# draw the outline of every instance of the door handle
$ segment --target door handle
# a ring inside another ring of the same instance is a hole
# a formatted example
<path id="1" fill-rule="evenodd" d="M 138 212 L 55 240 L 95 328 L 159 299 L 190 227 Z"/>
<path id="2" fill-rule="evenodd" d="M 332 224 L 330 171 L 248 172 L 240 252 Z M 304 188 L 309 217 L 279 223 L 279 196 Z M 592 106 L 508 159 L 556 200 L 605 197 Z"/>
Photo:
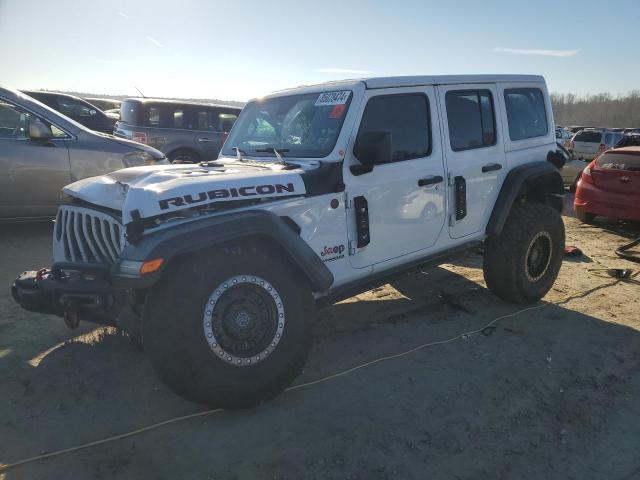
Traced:
<path id="1" fill-rule="evenodd" d="M 489 163 L 491 164 L 484 165 L 482 168 L 482 172 L 485 173 L 502 169 L 502 165 L 497 163 Z"/>
<path id="2" fill-rule="evenodd" d="M 436 184 L 440 183 L 443 181 L 443 177 L 438 175 L 436 176 L 431 176 L 424 178 L 419 179 L 418 182 L 418 186 L 422 187 Z"/>
<path id="3" fill-rule="evenodd" d="M 201 143 L 213 142 L 214 140 L 207 138 L 198 138 L 197 141 Z"/>

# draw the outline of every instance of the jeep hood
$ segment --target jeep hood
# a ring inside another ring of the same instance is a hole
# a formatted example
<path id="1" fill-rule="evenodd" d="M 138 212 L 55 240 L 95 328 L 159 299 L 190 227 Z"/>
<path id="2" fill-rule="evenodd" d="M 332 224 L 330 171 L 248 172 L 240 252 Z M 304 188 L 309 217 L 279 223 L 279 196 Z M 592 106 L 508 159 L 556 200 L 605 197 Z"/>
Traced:
<path id="1" fill-rule="evenodd" d="M 146 218 L 213 203 L 302 195 L 306 193 L 301 168 L 283 168 L 281 164 L 262 162 L 217 161 L 198 165 L 161 165 L 126 168 L 106 175 L 79 180 L 63 188 L 64 192 L 73 197 L 93 204 L 122 212 L 122 223 L 126 224 L 137 218 Z"/>

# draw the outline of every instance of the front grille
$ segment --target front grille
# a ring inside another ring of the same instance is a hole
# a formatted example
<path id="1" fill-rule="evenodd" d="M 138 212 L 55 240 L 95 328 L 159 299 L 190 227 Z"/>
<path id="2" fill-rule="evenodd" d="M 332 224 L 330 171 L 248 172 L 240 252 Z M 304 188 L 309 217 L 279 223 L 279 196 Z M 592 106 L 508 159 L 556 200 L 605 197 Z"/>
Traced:
<path id="1" fill-rule="evenodd" d="M 118 258 L 124 246 L 124 231 L 119 221 L 106 213 L 88 208 L 69 205 L 64 205 L 59 208 L 55 223 L 54 240 L 54 261 L 80 262 L 110 264 Z"/>

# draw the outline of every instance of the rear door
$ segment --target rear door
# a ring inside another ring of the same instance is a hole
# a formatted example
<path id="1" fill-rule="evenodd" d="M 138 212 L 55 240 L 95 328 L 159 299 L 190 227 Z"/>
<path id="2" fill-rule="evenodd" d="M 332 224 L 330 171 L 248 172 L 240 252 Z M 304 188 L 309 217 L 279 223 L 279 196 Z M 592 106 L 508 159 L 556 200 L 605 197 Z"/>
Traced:
<path id="1" fill-rule="evenodd" d="M 496 104 L 497 92 L 494 84 L 474 84 L 470 85 L 438 85 L 438 95 L 442 114 L 443 136 L 443 149 L 449 176 L 449 216 L 450 236 L 455 239 L 482 231 L 486 225 L 505 173 L 505 156 L 503 142 L 498 133 L 496 121 Z"/>
<path id="2" fill-rule="evenodd" d="M 34 217 L 55 215 L 60 197 L 62 187 L 70 183 L 70 167 L 68 150 L 64 139 L 69 137 L 66 133 L 18 105 L 0 97 L 0 218 Z M 41 121 L 51 128 L 54 135 L 52 140 L 45 142 L 30 140 L 29 135 L 29 124 L 34 121 Z"/>
<path id="3" fill-rule="evenodd" d="M 223 109 L 206 107 L 194 107 L 194 118 L 195 140 L 197 144 L 197 149 L 201 152 L 202 160 L 209 160 L 217 158 L 220 150 L 233 124 L 237 118 L 237 114 Z"/>

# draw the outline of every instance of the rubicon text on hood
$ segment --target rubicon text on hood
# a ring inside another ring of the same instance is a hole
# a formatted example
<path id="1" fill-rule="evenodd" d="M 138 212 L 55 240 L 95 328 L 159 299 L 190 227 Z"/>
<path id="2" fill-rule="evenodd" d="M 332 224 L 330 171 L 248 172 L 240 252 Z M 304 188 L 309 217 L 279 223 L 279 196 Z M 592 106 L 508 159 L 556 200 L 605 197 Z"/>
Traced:
<path id="1" fill-rule="evenodd" d="M 188 165 L 177 165 L 131 168 L 115 172 L 108 175 L 81 180 L 65 187 L 64 191 L 77 198 L 105 207 L 121 211 L 124 225 L 133 220 L 133 212 L 137 210 L 135 217 L 148 218 L 161 214 L 213 203 L 238 200 L 274 198 L 298 195 L 304 195 L 306 192 L 301 169 L 283 170 L 279 165 L 273 164 L 258 165 L 236 162 L 224 164 L 219 163 L 200 166 Z"/>

